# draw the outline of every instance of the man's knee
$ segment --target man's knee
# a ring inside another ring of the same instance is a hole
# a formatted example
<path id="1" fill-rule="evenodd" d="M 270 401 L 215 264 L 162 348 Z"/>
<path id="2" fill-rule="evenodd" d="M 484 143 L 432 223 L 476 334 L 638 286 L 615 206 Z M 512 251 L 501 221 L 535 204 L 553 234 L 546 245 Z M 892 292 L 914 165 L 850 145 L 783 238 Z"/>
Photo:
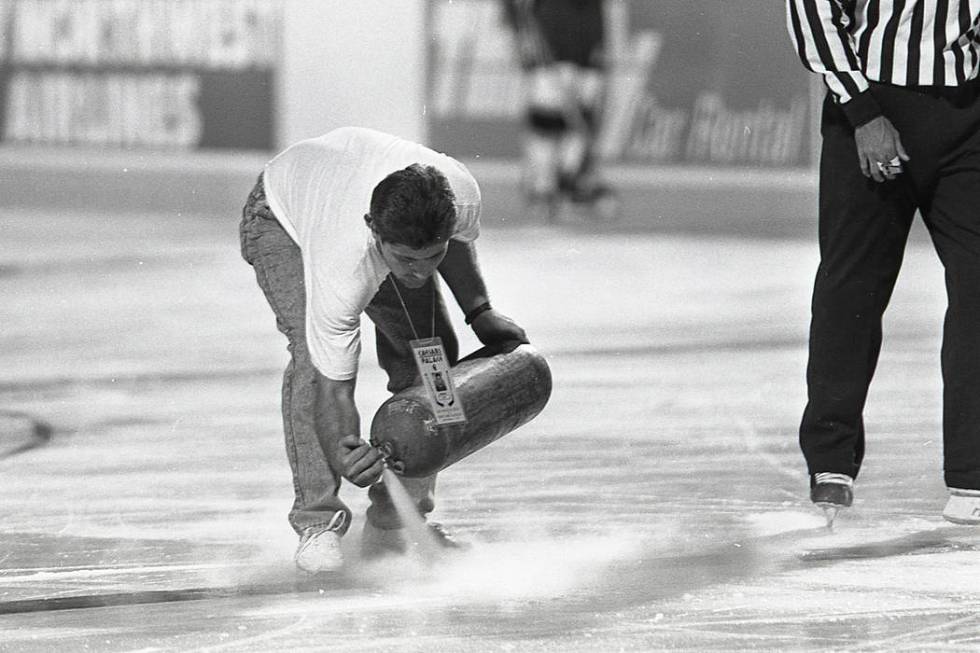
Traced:
<path id="1" fill-rule="evenodd" d="M 416 369 L 414 363 L 400 363 L 392 365 L 383 366 L 389 378 L 387 389 L 390 393 L 395 394 L 415 385 L 421 381 Z"/>

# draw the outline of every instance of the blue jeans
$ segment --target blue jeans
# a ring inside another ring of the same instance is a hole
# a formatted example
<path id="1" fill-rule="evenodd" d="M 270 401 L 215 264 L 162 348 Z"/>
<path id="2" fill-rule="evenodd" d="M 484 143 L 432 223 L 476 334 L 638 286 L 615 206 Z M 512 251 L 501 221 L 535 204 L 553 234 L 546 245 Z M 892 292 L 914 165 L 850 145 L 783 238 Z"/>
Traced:
<path id="1" fill-rule="evenodd" d="M 350 523 L 350 510 L 338 496 L 342 470 L 332 468 L 322 447 L 337 445 L 333 442 L 320 442 L 314 427 L 314 412 L 316 371 L 310 359 L 305 332 L 306 299 L 302 256 L 299 247 L 282 228 L 268 205 L 260 176 L 243 209 L 240 234 L 242 256 L 254 269 L 258 284 L 275 314 L 278 330 L 287 337 L 290 359 L 282 379 L 282 411 L 287 455 L 292 472 L 295 498 L 289 517 L 290 524 L 299 533 L 308 528 L 325 526 L 340 512 L 340 533 L 346 532 Z M 415 338 L 389 276 L 364 311 L 376 326 L 377 358 L 388 377 L 388 391 L 395 393 L 418 382 L 418 375 L 408 341 Z M 458 343 L 435 278 L 417 290 L 399 286 L 399 290 L 420 336 L 428 337 L 435 300 L 435 333 L 442 338 L 449 360 L 454 363 L 458 357 Z M 382 529 L 399 528 L 400 522 L 383 483 L 379 482 L 369 489 L 368 521 Z M 435 475 L 420 479 L 401 479 L 421 514 L 426 516 L 434 507 Z"/>

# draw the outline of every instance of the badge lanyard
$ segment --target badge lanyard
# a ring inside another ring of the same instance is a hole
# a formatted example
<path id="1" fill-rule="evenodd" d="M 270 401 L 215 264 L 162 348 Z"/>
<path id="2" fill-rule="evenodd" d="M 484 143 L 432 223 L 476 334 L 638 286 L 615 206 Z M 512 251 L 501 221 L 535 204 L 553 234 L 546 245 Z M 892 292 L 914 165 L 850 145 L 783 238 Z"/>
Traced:
<path id="1" fill-rule="evenodd" d="M 434 413 L 437 424 L 465 423 L 466 419 L 461 402 L 456 392 L 450 371 L 449 364 L 441 338 L 435 335 L 435 279 L 432 280 L 431 338 L 420 338 L 397 284 L 395 277 L 390 274 L 391 282 L 415 339 L 409 341 L 422 382 Z"/>

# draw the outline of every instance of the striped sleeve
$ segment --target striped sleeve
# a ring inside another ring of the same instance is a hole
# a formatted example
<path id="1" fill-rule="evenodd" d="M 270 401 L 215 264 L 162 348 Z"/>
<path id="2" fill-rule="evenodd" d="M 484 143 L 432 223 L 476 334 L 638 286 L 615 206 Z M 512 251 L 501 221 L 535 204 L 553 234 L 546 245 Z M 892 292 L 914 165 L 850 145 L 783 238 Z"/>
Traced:
<path id="1" fill-rule="evenodd" d="M 803 64 L 811 71 L 822 75 L 826 85 L 844 111 L 852 125 L 858 126 L 867 122 L 881 114 L 881 109 L 868 91 L 869 83 L 863 72 L 853 39 L 848 29 L 851 23 L 851 18 L 841 5 L 841 0 L 787 0 L 787 25 L 791 39 Z"/>

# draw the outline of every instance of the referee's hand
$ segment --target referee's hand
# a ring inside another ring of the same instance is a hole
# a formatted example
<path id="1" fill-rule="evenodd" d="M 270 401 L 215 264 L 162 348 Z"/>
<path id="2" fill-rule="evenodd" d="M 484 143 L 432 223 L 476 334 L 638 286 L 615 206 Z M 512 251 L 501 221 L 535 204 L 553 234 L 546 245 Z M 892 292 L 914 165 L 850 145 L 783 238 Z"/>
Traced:
<path id="1" fill-rule="evenodd" d="M 860 168 L 865 177 L 870 178 L 879 183 L 894 179 L 903 171 L 902 163 L 910 159 L 904 148 L 898 131 L 886 117 L 880 116 L 855 129 L 855 139 Z"/>

